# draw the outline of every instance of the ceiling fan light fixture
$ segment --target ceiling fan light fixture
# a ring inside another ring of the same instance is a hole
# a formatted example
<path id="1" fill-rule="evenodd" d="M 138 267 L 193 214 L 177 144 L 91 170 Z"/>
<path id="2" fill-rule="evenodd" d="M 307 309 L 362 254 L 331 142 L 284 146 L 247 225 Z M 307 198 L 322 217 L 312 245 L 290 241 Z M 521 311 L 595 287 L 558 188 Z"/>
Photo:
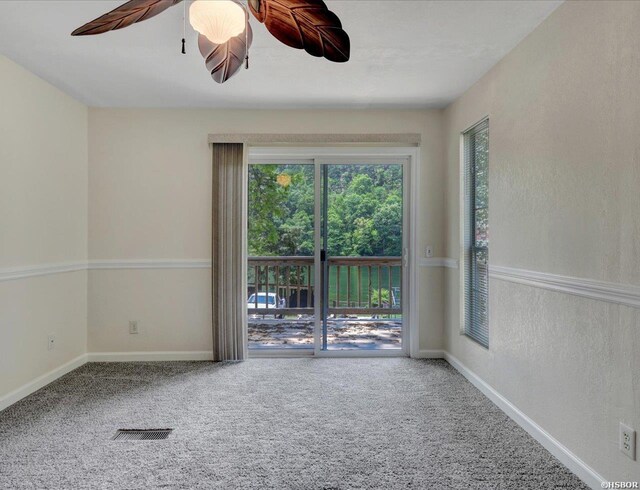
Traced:
<path id="1" fill-rule="evenodd" d="M 303 49 L 313 57 L 323 57 L 332 62 L 343 63 L 350 59 L 350 39 L 337 15 L 328 9 L 323 0 L 128 0 L 127 2 L 74 30 L 72 36 L 96 35 L 124 28 L 156 16 L 170 7 L 183 3 L 185 11 L 182 19 L 186 24 L 187 3 L 190 2 L 189 11 L 191 25 L 198 33 L 198 47 L 205 60 L 205 65 L 215 82 L 222 83 L 238 72 L 243 64 L 248 68 L 248 51 L 252 41 L 252 33 L 249 21 L 249 12 L 279 41 L 292 48 Z M 185 54 L 186 35 L 182 36 L 182 53 Z"/>
<path id="2" fill-rule="evenodd" d="M 242 6 L 232 0 L 194 0 L 189 7 L 189 19 L 190 23 L 195 30 L 209 39 L 212 43 L 219 44 L 224 44 L 230 39 L 244 32 L 246 25 L 246 12 Z"/>

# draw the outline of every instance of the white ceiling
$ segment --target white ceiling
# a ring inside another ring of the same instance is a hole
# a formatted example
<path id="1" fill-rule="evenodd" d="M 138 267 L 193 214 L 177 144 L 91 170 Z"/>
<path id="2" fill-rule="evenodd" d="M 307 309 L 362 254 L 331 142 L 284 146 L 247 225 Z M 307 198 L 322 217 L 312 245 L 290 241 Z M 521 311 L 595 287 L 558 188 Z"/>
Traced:
<path id="1" fill-rule="evenodd" d="M 109 107 L 348 108 L 374 107 L 387 108 L 442 107 L 459 96 L 514 47 L 560 4 L 561 0 L 539 1 L 482 1 L 326 0 L 327 5 L 340 17 L 351 39 L 351 60 L 345 64 L 336 64 L 281 45 L 258 21 L 253 21 L 254 41 L 250 54 L 250 69 L 240 73 L 223 85 L 219 85 L 210 78 L 196 44 L 196 33 L 188 27 L 186 56 L 180 53 L 183 5 L 175 6 L 156 17 L 125 29 L 96 36 L 70 37 L 70 31 L 124 2 L 97 0 L 2 0 L 0 4 L 0 52 L 90 106 Z"/>

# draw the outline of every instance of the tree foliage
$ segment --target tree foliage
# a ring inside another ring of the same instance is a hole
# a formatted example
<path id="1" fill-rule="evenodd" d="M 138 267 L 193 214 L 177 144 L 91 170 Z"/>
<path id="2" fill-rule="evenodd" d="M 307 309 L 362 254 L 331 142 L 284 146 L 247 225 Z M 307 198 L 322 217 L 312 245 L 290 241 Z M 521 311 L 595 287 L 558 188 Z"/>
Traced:
<path id="1" fill-rule="evenodd" d="M 330 165 L 328 172 L 328 253 L 332 256 L 400 256 L 402 244 L 402 168 L 398 165 Z M 249 256 L 275 255 L 313 255 L 314 245 L 314 173 L 312 165 L 251 165 L 249 171 Z M 278 176 L 284 174 L 292 178 L 289 185 L 278 184 Z"/>

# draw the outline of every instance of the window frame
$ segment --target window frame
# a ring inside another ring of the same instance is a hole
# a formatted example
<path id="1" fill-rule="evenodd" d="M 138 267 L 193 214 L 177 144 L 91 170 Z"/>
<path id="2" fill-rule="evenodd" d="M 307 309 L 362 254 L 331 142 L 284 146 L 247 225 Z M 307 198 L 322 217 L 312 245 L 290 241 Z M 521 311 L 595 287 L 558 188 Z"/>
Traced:
<path id="1" fill-rule="evenodd" d="M 461 133 L 460 138 L 460 267 L 460 334 L 464 335 L 479 345 L 488 349 L 490 344 L 489 329 L 489 239 L 487 235 L 486 246 L 478 246 L 476 240 L 476 217 L 478 210 L 486 209 L 489 222 L 489 193 L 490 133 L 489 116 L 486 116 Z M 468 149 L 468 145 L 475 144 L 474 137 L 483 130 L 487 132 L 486 178 L 487 184 L 487 201 L 485 207 L 478 208 L 476 200 L 477 188 L 476 180 L 477 176 L 475 165 L 475 149 Z M 474 287 L 470 283 L 475 279 L 471 274 L 478 269 L 477 252 L 484 252 L 486 256 L 484 279 L 486 280 L 484 309 L 486 313 L 484 326 L 478 329 L 472 322 L 472 317 L 476 314 L 477 306 L 474 302 L 474 296 L 469 291 Z M 474 162 L 469 162 L 469 157 L 473 158 Z"/>
<path id="2" fill-rule="evenodd" d="M 370 164 L 379 163 L 387 164 L 396 162 L 404 165 L 404 201 L 407 206 L 403 223 L 406 233 L 403 253 L 404 257 L 403 287 L 406 292 L 406 308 L 407 328 L 403 333 L 402 350 L 325 351 L 319 348 L 320 328 L 316 324 L 314 339 L 316 347 L 313 357 L 397 357 L 404 356 L 415 357 L 419 355 L 419 304 L 415 286 L 418 282 L 419 275 L 417 250 L 418 204 L 421 162 L 421 151 L 419 143 L 399 144 L 382 142 L 357 144 L 346 144 L 326 143 L 322 141 L 318 146 L 293 146 L 281 143 L 267 144 L 249 143 L 246 164 L 273 164 L 275 159 L 279 162 L 288 161 L 299 163 L 303 160 L 310 160 L 313 164 L 334 163 Z M 283 351 L 275 349 L 269 352 L 250 352 L 250 357 L 282 357 Z M 316 291 L 321 289 L 320 274 L 316 274 Z M 315 223 L 320 226 L 320 208 L 317 207 Z M 321 315 L 320 303 L 318 300 L 315 318 L 319 319 Z M 320 189 L 319 168 L 316 177 L 317 194 Z M 284 135 L 272 135 L 274 140 L 282 140 Z M 246 242 L 242 260 L 247 261 Z M 319 260 L 321 247 L 316 247 L 317 260 Z M 327 135 L 318 135 L 319 139 L 324 140 Z M 316 228 L 316 237 L 320 237 L 319 228 Z M 366 140 L 372 135 L 365 135 L 362 139 Z M 290 135 L 295 139 L 298 135 Z M 380 135 L 375 135 L 378 140 Z M 394 139 L 398 136 L 391 135 Z"/>

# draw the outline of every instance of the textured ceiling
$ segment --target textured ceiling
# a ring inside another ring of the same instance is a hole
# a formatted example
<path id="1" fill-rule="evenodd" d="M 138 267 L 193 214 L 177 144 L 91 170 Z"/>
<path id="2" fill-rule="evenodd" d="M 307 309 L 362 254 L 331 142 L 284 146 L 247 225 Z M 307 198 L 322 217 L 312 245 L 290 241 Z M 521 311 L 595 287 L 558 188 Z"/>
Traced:
<path id="1" fill-rule="evenodd" d="M 72 37 L 68 34 L 75 28 L 122 3 L 112 1 L 0 0 L 0 52 L 90 106 L 112 107 L 345 108 L 377 107 L 386 108 L 442 107 L 465 91 L 530 32 L 562 2 L 558 1 L 481 1 L 325 0 L 329 7 L 340 17 L 352 43 L 351 60 L 345 64 L 335 64 L 279 44 L 258 21 L 253 21 L 254 41 L 250 54 L 250 69 L 242 72 L 223 85 L 212 82 L 196 46 L 196 33 L 188 27 L 188 55 L 180 54 L 183 9 L 179 4 L 154 18 L 126 29 L 89 37 Z"/>

